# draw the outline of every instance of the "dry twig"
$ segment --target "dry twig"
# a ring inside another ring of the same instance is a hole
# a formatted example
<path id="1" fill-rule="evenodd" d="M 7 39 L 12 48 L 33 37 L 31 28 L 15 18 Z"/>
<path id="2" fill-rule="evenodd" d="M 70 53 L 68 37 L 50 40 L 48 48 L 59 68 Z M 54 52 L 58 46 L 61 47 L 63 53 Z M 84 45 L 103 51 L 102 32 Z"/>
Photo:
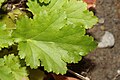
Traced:
<path id="1" fill-rule="evenodd" d="M 74 75 L 80 79 L 85 80 L 91 80 L 87 77 L 85 77 L 71 70 L 68 70 L 68 72 Z"/>

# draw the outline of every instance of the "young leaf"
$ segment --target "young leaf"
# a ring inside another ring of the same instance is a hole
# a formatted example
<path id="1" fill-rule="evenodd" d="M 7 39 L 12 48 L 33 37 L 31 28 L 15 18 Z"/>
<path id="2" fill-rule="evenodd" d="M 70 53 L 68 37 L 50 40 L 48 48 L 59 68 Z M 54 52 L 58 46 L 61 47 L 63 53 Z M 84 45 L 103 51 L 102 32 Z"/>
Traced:
<path id="1" fill-rule="evenodd" d="M 14 54 L 10 54 L 12 55 L 4 56 L 4 58 L 0 58 L 0 64 L 1 62 L 0 67 L 0 80 L 21 80 L 28 75 L 27 74 L 25 67 L 21 67 L 19 60 L 19 58 L 18 57 L 13 55 Z"/>
<path id="2" fill-rule="evenodd" d="M 1 8 L 2 3 L 6 0 L 0 0 L 0 6 Z"/>
<path id="3" fill-rule="evenodd" d="M 6 29 L 6 25 L 1 23 L 0 24 L 0 49 L 5 47 L 9 47 L 7 46 L 14 44 L 13 39 L 11 37 L 11 31 L 7 30 Z"/>
<path id="4" fill-rule="evenodd" d="M 81 58 L 96 47 L 96 43 L 93 39 L 93 38 L 86 35 L 85 34 L 85 29 L 90 27 L 92 25 L 97 21 L 97 18 L 87 11 L 86 10 L 84 2 L 72 0 L 51 0 L 50 4 L 47 6 L 41 6 L 35 1 L 29 1 L 28 4 L 29 8 L 33 14 L 33 19 L 31 19 L 27 17 L 23 17 L 21 20 L 17 21 L 16 25 L 17 29 L 13 31 L 12 37 L 17 38 L 21 40 L 18 44 L 19 51 L 18 55 L 19 54 L 21 59 L 25 59 L 27 66 L 29 66 L 36 69 L 40 65 L 45 67 L 43 68 L 49 72 L 59 73 L 63 74 L 66 73 L 67 69 L 66 64 L 74 62 L 75 63 L 82 59 Z M 74 4 L 78 2 L 81 6 L 75 6 L 78 5 L 78 4 Z M 81 10 L 79 13 L 79 8 L 82 7 L 82 12 Z M 75 18 L 75 20 L 73 19 L 70 20 L 70 16 L 71 17 Z M 86 19 L 83 18 L 85 16 L 89 17 Z M 95 22 L 91 24 L 91 21 L 95 21 Z M 81 17 L 79 17 L 80 14 L 80 16 L 84 15 L 81 19 Z M 73 5 L 72 6 L 71 8 L 69 4 Z M 83 22 L 85 21 L 89 22 L 87 23 Z M 74 10 L 78 9 L 77 12 Z M 78 21 L 76 19 L 80 20 L 77 22 L 74 21 Z M 74 14 L 75 16 L 75 17 L 73 16 Z M 78 18 L 76 17 L 77 15 L 78 17 Z M 84 6 L 83 8 L 82 5 Z M 75 11 L 76 13 L 73 12 Z"/>
<path id="5" fill-rule="evenodd" d="M 40 26 L 36 26 L 35 27 L 34 23 L 38 23 L 33 21 L 36 21 L 34 20 L 29 20 L 31 19 L 25 20 L 24 20 L 25 18 L 17 24 L 20 25 L 21 22 L 21 26 L 18 27 L 13 34 L 15 36 L 13 37 L 20 38 L 20 36 L 23 40 L 23 41 L 19 43 L 19 54 L 22 59 L 25 58 L 27 65 L 30 65 L 32 69 L 33 68 L 37 68 L 40 64 L 40 60 L 41 61 L 41 65 L 44 66 L 45 70 L 46 70 L 49 72 L 54 71 L 52 72 L 58 73 L 62 73 L 62 74 L 66 72 L 67 68 L 66 69 L 66 64 L 65 62 L 71 63 L 72 62 L 77 62 L 81 59 L 81 55 L 78 53 L 82 53 L 82 55 L 84 55 L 95 48 L 96 44 L 91 37 L 87 36 L 84 36 L 85 30 L 84 28 L 78 27 L 69 26 L 63 27 L 64 28 L 58 30 L 56 27 L 56 29 L 53 27 L 57 26 L 57 24 L 54 26 L 47 26 L 46 30 L 45 27 L 40 24 L 38 25 Z M 22 21 L 25 23 L 29 23 L 23 28 L 22 27 Z M 34 26 L 30 26 L 30 25 L 34 25 Z M 38 22 L 39 23 L 39 20 Z M 46 23 L 47 25 L 47 22 Z M 44 28 L 41 28 L 42 27 Z M 41 31 L 43 32 L 40 32 Z M 24 33 L 21 33 L 22 32 Z"/>
<path id="6" fill-rule="evenodd" d="M 94 15 L 93 13 L 88 11 L 87 8 L 87 4 L 85 3 L 81 0 L 80 1 L 74 0 L 68 0 L 70 1 L 66 0 L 68 1 L 63 5 L 63 9 L 64 9 L 67 15 L 68 23 L 73 24 L 77 24 L 81 25 L 87 29 L 90 28 L 95 24 L 96 24 L 96 23 L 98 20 Z"/>
<path id="7" fill-rule="evenodd" d="M 51 0 L 49 5 L 45 6 L 41 6 L 36 2 L 38 1 L 29 1 L 28 3 L 29 9 L 36 17 L 36 15 L 40 15 L 41 11 L 44 12 L 45 15 L 45 12 L 50 13 L 56 10 L 57 11 L 61 11 L 62 13 L 66 13 L 67 20 L 67 24 L 75 24 L 83 27 L 87 29 L 91 28 L 95 23 L 96 25 L 97 20 L 98 21 L 97 17 L 95 17 L 93 13 L 88 11 L 87 8 L 87 4 L 85 3 L 81 0 L 80 1 L 74 0 Z"/>

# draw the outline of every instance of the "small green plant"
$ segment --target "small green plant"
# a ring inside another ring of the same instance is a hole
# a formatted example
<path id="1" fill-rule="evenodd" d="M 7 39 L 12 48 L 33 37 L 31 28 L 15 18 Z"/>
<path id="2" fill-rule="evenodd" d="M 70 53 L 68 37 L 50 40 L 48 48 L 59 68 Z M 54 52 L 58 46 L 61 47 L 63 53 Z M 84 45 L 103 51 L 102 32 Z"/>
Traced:
<path id="1" fill-rule="evenodd" d="M 18 8 L 13 10 L 9 12 L 6 15 L 2 16 L 1 14 L 0 25 L 0 50 L 1 48 L 0 57 L 1 55 L 0 62 L 0 80 L 22 80 L 23 78 L 28 76 L 28 74 L 26 68 L 28 65 L 32 69 L 36 69 L 40 66 L 43 66 L 45 71 L 50 72 L 52 72 L 58 74 L 65 74 L 67 70 L 67 63 L 76 63 L 81 60 L 83 55 L 84 56 L 88 54 L 88 52 L 89 52 L 95 49 L 97 44 L 91 36 L 87 35 L 86 34 L 86 29 L 92 28 L 93 25 L 97 23 L 97 19 L 93 14 L 93 13 L 87 10 L 87 5 L 81 0 L 32 0 L 28 0 L 27 5 L 28 6 L 27 10 L 32 13 L 33 17 L 26 15 L 28 13 L 26 13 L 22 11 Z M 9 52 L 10 47 L 15 48 L 13 51 Z M 1 6 L 2 2 L 0 2 Z M 16 16 L 17 14 L 17 18 L 16 20 Z M 14 47 L 16 44 L 16 48 Z M 3 51 L 6 50 L 7 48 L 7 51 Z"/>

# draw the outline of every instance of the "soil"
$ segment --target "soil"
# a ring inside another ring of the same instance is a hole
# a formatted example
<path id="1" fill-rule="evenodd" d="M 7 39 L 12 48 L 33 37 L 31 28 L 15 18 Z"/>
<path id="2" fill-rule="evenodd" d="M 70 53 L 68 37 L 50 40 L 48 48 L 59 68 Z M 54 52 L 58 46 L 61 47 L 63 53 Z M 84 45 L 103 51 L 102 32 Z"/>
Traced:
<path id="1" fill-rule="evenodd" d="M 102 23 L 97 24 L 91 31 L 90 29 L 91 34 L 97 39 L 95 40 L 99 40 L 99 39 L 104 31 L 108 31 L 112 33 L 114 35 L 115 39 L 115 45 L 113 47 L 109 48 L 98 48 L 94 51 L 89 54 L 88 56 L 84 57 L 84 58 L 79 64 L 81 65 L 79 66 L 74 65 L 74 69 L 71 70 L 73 70 L 84 75 L 89 77 L 92 80 L 120 80 L 120 76 L 116 76 L 118 75 L 117 71 L 120 70 L 120 35 L 119 37 L 120 33 L 120 0 L 95 0 L 97 1 L 96 4 L 96 17 L 97 15 L 99 19 L 104 19 L 104 23 L 100 24 Z"/>

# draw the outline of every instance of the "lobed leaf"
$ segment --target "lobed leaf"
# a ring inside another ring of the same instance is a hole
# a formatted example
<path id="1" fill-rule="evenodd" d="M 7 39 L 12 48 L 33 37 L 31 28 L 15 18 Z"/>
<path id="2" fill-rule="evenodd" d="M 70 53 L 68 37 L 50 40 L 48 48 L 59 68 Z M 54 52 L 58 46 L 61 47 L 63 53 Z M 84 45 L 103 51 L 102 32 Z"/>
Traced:
<path id="1" fill-rule="evenodd" d="M 74 62 L 78 62 L 80 59 L 81 61 L 81 56 L 86 55 L 89 51 L 93 50 L 96 46 L 96 44 L 91 37 L 87 36 L 84 36 L 85 32 L 85 29 L 80 27 L 67 26 L 62 28 L 58 30 L 57 28 L 53 30 L 53 28 L 47 27 L 47 29 L 46 30 L 42 30 L 45 28 L 34 27 L 34 29 L 31 28 L 31 30 L 24 31 L 29 27 L 30 29 L 30 26 L 25 26 L 27 27 L 26 28 L 22 28 L 19 26 L 17 30 L 13 33 L 14 37 L 19 38 L 21 37 L 23 40 L 23 41 L 19 43 L 19 54 L 22 60 L 23 59 L 25 58 L 26 64 L 32 68 L 38 68 L 36 67 L 40 66 L 40 62 L 41 60 L 41 65 L 44 66 L 45 70 L 46 70 L 49 72 L 54 71 L 52 72 L 58 73 L 62 73 L 62 74 L 66 72 L 67 68 L 66 69 L 66 64 L 65 62 L 71 63 Z M 27 20 L 21 19 L 25 22 L 24 23 L 28 23 L 29 22 L 31 24 L 29 20 Z M 27 35 L 28 33 L 32 33 L 34 34 L 30 35 Z M 19 33 L 22 31 L 24 33 Z M 33 29 L 34 32 L 34 33 L 32 32 Z M 24 21 L 28 21 L 28 22 L 26 22 Z M 44 32 L 39 32 L 42 31 Z M 33 23 L 34 25 L 34 21 Z M 53 64 L 55 65 L 52 65 Z"/>
<path id="2" fill-rule="evenodd" d="M 30 1 L 28 2 L 29 10 L 36 16 L 37 14 L 37 16 L 41 14 L 41 12 L 44 12 L 44 14 L 49 13 L 56 11 L 59 11 L 57 12 L 61 11 L 61 12 L 66 14 L 67 20 L 67 24 L 75 24 L 83 27 L 87 29 L 91 28 L 95 23 L 96 25 L 97 20 L 98 21 L 97 17 L 94 16 L 93 12 L 89 12 L 87 9 L 87 4 L 81 0 L 77 1 L 78 0 L 51 0 L 50 4 L 46 6 L 41 6 L 36 2 L 38 1 Z"/>
<path id="3" fill-rule="evenodd" d="M 6 47 L 10 46 L 10 45 L 14 44 L 13 39 L 11 37 L 11 31 L 10 30 L 6 30 L 6 24 L 0 23 L 0 49 Z"/>
<path id="4" fill-rule="evenodd" d="M 6 0 L 0 0 L 0 6 L 1 8 L 2 3 Z"/>
<path id="5" fill-rule="evenodd" d="M 93 13 L 88 11 L 87 8 L 87 4 L 85 3 L 81 0 L 80 1 L 74 0 L 68 0 L 70 1 L 66 0 L 68 1 L 63 5 L 63 9 L 64 9 L 67 15 L 68 24 L 79 24 L 77 25 L 82 26 L 87 29 L 90 28 L 95 24 L 96 24 L 96 23 L 98 20 L 94 15 Z"/>
<path id="6" fill-rule="evenodd" d="M 29 1 L 28 4 L 30 11 L 34 14 L 33 19 L 27 17 L 23 17 L 21 20 L 17 21 L 16 25 L 17 29 L 13 31 L 12 36 L 13 37 L 19 39 L 17 40 L 21 40 L 18 43 L 19 53 L 18 53 L 21 59 L 25 59 L 27 66 L 29 66 L 36 69 L 40 65 L 45 67 L 43 68 L 49 72 L 53 72 L 59 74 L 59 73 L 63 74 L 66 73 L 67 69 L 66 65 L 68 64 L 66 63 L 75 63 L 81 60 L 82 56 L 84 56 L 89 52 L 95 48 L 97 44 L 96 43 L 93 39 L 93 38 L 87 35 L 85 35 L 85 29 L 89 28 L 96 23 L 97 19 L 91 12 L 87 11 L 87 7 L 86 4 L 81 1 L 71 0 L 51 0 L 51 2 L 46 6 L 41 6 L 35 1 Z"/>
<path id="7" fill-rule="evenodd" d="M 23 78 L 27 76 L 27 72 L 25 67 L 21 67 L 19 60 L 19 58 L 18 57 L 13 55 L 14 54 L 10 54 L 12 55 L 4 56 L 4 58 L 0 58 L 0 64 L 1 62 L 0 67 L 0 80 L 22 80 Z"/>

